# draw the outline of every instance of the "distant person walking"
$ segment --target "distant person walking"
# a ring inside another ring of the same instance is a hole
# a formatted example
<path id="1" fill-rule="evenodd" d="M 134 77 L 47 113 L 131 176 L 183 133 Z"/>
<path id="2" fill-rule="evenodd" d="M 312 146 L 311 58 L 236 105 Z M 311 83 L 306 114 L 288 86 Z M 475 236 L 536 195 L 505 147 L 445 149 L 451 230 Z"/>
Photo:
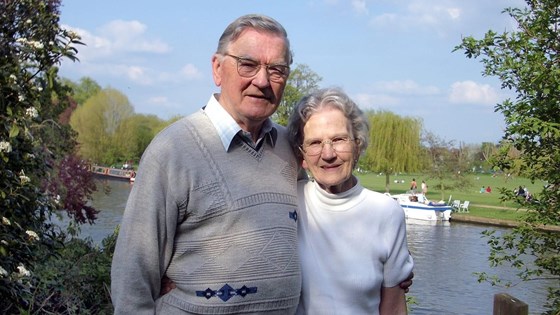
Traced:
<path id="1" fill-rule="evenodd" d="M 416 193 L 417 189 L 417 183 L 414 177 L 411 182 L 411 185 L 410 190 L 414 193 Z"/>
<path id="2" fill-rule="evenodd" d="M 424 180 L 422 180 L 421 186 L 422 192 L 425 196 L 427 193 L 428 185 L 426 184 Z"/>

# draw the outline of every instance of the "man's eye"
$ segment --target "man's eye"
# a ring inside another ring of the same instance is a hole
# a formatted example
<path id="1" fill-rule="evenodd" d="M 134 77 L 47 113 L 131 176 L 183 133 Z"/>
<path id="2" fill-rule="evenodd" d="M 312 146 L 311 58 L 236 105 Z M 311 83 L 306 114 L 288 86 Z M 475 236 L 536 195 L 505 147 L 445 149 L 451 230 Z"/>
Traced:
<path id="1" fill-rule="evenodd" d="M 258 66 L 258 64 L 252 61 L 248 60 L 240 60 L 239 62 L 240 66 L 244 67 L 253 68 Z"/>
<path id="2" fill-rule="evenodd" d="M 270 66 L 269 69 L 270 72 L 273 73 L 281 74 L 282 75 L 286 73 L 286 69 L 282 66 Z"/>

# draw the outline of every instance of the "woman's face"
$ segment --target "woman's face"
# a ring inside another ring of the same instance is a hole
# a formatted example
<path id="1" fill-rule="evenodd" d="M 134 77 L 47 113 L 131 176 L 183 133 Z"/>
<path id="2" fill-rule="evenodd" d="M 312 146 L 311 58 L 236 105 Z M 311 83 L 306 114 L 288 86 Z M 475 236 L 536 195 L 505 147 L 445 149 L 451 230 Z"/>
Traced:
<path id="1" fill-rule="evenodd" d="M 357 147 L 350 129 L 349 121 L 341 111 L 337 109 L 326 107 L 317 112 L 312 115 L 303 128 L 304 137 L 303 144 L 303 152 L 304 160 L 302 166 L 311 173 L 313 177 L 322 188 L 331 193 L 339 193 L 348 190 L 354 185 L 352 173 L 355 158 L 357 158 Z M 310 144 L 312 146 L 322 145 L 321 151 L 316 155 L 312 155 L 309 149 Z M 343 139 L 351 139 L 344 143 Z M 333 142 L 339 142 L 334 147 Z"/>

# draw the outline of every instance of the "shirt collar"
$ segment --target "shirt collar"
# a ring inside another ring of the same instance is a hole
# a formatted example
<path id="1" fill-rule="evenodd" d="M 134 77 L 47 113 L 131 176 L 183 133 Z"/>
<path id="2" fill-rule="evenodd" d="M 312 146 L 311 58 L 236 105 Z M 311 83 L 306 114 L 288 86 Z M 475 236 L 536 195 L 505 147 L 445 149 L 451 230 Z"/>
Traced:
<path id="1" fill-rule="evenodd" d="M 219 94 L 213 94 L 204 109 L 204 111 L 216 129 L 226 152 L 227 152 L 233 140 L 238 133 L 242 132 L 242 130 L 237 123 L 218 101 Z M 277 131 L 270 119 L 267 119 L 263 124 L 259 138 L 259 142 L 264 137 L 274 147 L 277 137 Z"/>

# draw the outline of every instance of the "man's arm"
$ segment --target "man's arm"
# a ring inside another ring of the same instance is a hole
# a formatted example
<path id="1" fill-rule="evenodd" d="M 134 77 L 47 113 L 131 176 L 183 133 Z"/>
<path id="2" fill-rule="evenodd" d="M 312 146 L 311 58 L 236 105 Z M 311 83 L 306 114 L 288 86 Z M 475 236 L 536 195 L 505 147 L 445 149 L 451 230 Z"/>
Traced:
<path id="1" fill-rule="evenodd" d="M 115 314 L 154 314 L 156 299 L 160 296 L 161 278 L 171 256 L 173 242 L 168 240 L 173 240 L 177 220 L 176 211 L 172 211 L 173 201 L 172 195 L 169 190 L 161 187 L 167 187 L 168 176 L 161 176 L 166 173 L 164 163 L 154 158 L 153 150 L 147 149 L 138 172 L 138 177 L 130 194 L 123 216 L 111 267 L 111 295 Z"/>

